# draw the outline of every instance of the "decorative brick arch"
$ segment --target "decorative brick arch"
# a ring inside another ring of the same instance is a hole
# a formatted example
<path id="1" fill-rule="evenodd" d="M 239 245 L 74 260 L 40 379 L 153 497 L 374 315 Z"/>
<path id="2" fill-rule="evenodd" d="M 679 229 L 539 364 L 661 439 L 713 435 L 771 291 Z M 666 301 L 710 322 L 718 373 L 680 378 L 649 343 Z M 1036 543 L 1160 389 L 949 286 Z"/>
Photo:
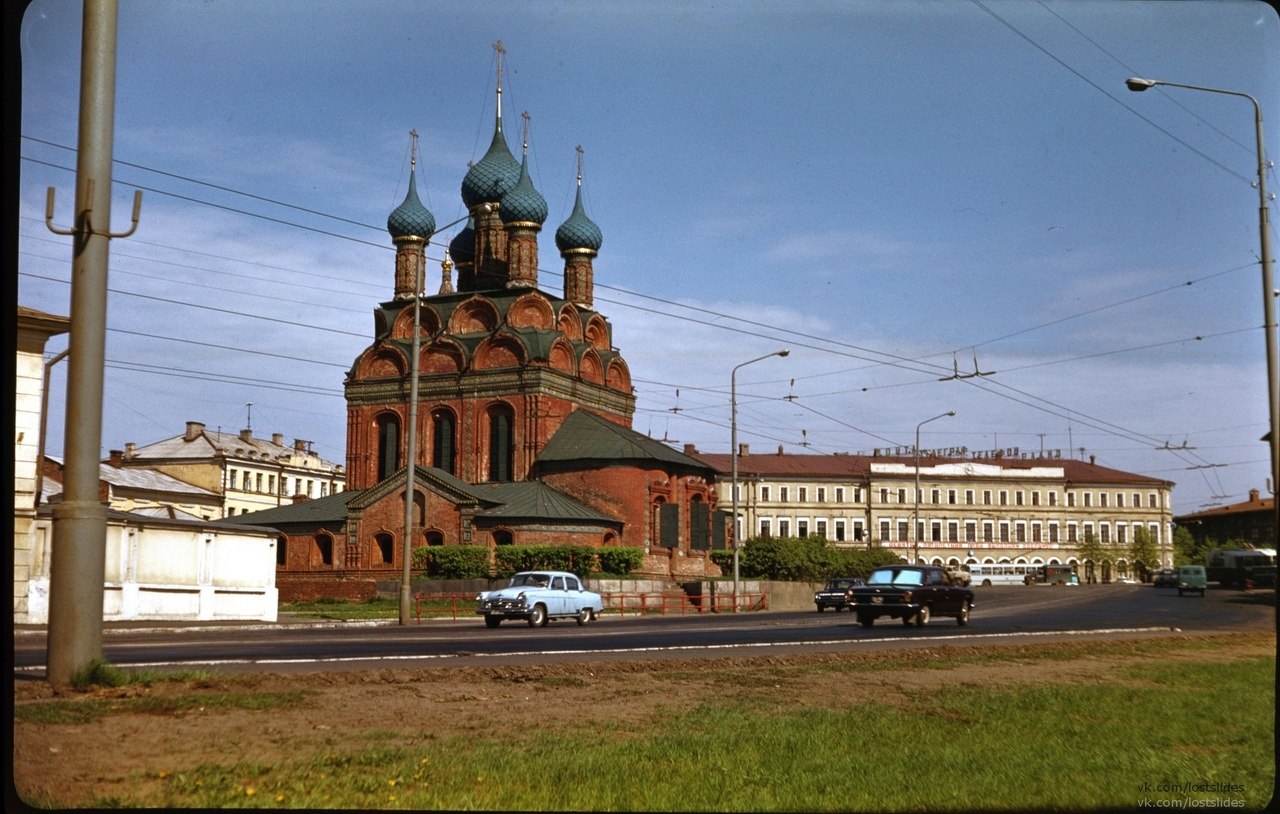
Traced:
<path id="1" fill-rule="evenodd" d="M 593 348 L 589 348 L 583 354 L 579 361 L 579 375 L 582 380 L 600 384 L 604 384 L 604 368 L 599 353 Z"/>
<path id="2" fill-rule="evenodd" d="M 533 328 L 547 330 L 553 329 L 556 318 L 550 303 L 541 294 L 529 293 L 519 298 L 509 306 L 507 314 L 507 323 L 516 328 Z"/>
<path id="3" fill-rule="evenodd" d="M 595 313 L 588 321 L 584 328 L 584 340 L 597 350 L 609 350 L 611 343 L 608 326 L 604 319 Z"/>
<path id="4" fill-rule="evenodd" d="M 573 349 L 567 340 L 562 337 L 556 340 L 549 351 L 549 363 L 551 368 L 560 371 L 571 374 L 575 374 L 577 370 Z"/>
<path id="5" fill-rule="evenodd" d="M 397 350 L 385 345 L 368 349 L 356 362 L 353 376 L 354 380 L 361 380 L 391 378 L 403 378 L 406 374 L 408 360 Z"/>
<path id="6" fill-rule="evenodd" d="M 559 331 L 572 341 L 583 341 L 583 327 L 580 315 L 576 307 L 571 304 L 566 304 L 560 311 L 558 321 Z"/>
<path id="7" fill-rule="evenodd" d="M 500 321 L 500 315 L 494 303 L 486 298 L 477 295 L 460 304 L 455 309 L 449 320 L 448 332 L 457 335 L 480 333 L 490 333 L 496 329 Z"/>
<path id="8" fill-rule="evenodd" d="M 420 373 L 425 374 L 455 373 L 465 368 L 466 364 L 466 354 L 464 349 L 455 342 L 444 339 L 438 339 L 424 350 L 420 362 Z"/>
<path id="9" fill-rule="evenodd" d="M 507 335 L 498 335 L 485 340 L 476 350 L 473 362 L 473 368 L 478 370 L 517 367 L 522 366 L 526 361 L 524 345 L 515 338 Z"/>
<path id="10" fill-rule="evenodd" d="M 441 317 L 434 307 L 426 304 L 421 304 L 419 308 L 419 332 L 421 337 L 425 338 L 439 333 L 441 322 Z M 411 305 L 400 310 L 395 319 L 391 329 L 391 338 L 408 341 L 412 340 L 413 309 Z"/>
<path id="11" fill-rule="evenodd" d="M 632 386 L 628 366 L 619 358 L 614 358 L 609 364 L 606 374 L 606 382 L 610 388 L 623 392 L 630 393 Z"/>

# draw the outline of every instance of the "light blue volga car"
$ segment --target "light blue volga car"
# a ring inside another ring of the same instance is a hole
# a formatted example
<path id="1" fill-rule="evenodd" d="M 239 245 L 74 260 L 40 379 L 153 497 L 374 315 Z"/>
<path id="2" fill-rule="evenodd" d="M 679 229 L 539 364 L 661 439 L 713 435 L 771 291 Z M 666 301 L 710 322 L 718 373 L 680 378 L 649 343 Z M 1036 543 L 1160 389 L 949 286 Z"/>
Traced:
<path id="1" fill-rule="evenodd" d="M 601 594 L 586 589 L 575 574 L 557 571 L 531 571 L 514 574 L 507 586 L 497 590 L 482 592 L 477 595 L 476 613 L 483 616 L 488 627 L 495 628 L 505 619 L 525 619 L 530 626 L 545 626 L 551 618 L 573 618 L 583 626 L 604 611 Z"/>

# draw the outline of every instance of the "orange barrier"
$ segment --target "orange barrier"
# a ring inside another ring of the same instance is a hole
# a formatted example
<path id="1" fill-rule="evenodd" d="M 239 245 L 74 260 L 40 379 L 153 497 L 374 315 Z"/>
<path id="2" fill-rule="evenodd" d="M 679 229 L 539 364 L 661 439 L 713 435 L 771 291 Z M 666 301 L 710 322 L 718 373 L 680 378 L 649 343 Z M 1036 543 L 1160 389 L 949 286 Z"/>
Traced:
<path id="1" fill-rule="evenodd" d="M 415 594 L 415 612 L 417 621 L 421 622 L 425 604 L 429 606 L 425 610 L 429 616 L 443 616 L 447 615 L 454 620 L 458 620 L 460 612 L 463 618 L 475 616 L 476 600 L 476 592 L 462 594 L 454 593 L 428 594 Z M 433 604 L 447 606 L 431 608 Z"/>

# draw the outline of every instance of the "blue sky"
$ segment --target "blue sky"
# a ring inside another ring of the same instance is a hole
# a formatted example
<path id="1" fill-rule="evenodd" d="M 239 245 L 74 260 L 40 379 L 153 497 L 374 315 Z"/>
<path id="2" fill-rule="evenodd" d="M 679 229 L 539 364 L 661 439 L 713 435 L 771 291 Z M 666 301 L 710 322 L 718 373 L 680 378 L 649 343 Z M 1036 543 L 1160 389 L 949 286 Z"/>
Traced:
<path id="1" fill-rule="evenodd" d="M 384 225 L 407 185 L 410 129 L 420 132 L 419 192 L 441 226 L 465 215 L 458 190 L 468 165 L 487 150 L 494 119 L 495 41 L 506 45 L 503 103 L 508 144 L 519 154 L 521 111 L 530 112 L 530 173 L 552 210 L 540 243 L 541 288 L 560 293 L 562 265 L 551 236 L 572 210 L 578 144 L 583 145 L 585 207 L 605 236 L 595 267 L 596 307 L 609 318 L 636 385 L 636 430 L 711 452 L 729 450 L 729 376 L 733 366 L 785 346 L 792 353 L 738 371 L 739 439 L 754 450 L 833 453 L 912 445 L 918 422 L 952 409 L 958 414 L 923 427 L 922 447 L 1051 450 L 1175 482 L 1175 512 L 1241 500 L 1267 484 L 1267 413 L 1253 110 L 1244 98 L 1165 88 L 1130 94 L 1122 82 L 1131 75 L 1251 93 L 1263 104 L 1268 156 L 1280 155 L 1280 24 L 1271 6 L 1253 0 L 884 2 L 267 2 L 132 0 L 121 4 L 117 69 L 114 228 L 126 225 L 132 190 L 145 189 L 141 223 L 135 236 L 112 242 L 103 451 L 174 436 L 192 419 L 217 429 L 308 439 L 325 459 L 345 460 L 344 373 L 372 335 L 372 308 L 392 295 L 394 253 Z M 57 188 L 56 225 L 69 223 L 75 183 L 81 3 L 36 0 L 23 17 L 18 289 L 22 305 L 68 314 L 70 243 L 43 226 L 44 189 Z M 53 377 L 48 449 L 61 455 L 65 364 Z M 455 226 L 429 252 L 429 291 L 438 283 L 438 262 Z M 989 377 L 938 381 L 976 365 Z"/>

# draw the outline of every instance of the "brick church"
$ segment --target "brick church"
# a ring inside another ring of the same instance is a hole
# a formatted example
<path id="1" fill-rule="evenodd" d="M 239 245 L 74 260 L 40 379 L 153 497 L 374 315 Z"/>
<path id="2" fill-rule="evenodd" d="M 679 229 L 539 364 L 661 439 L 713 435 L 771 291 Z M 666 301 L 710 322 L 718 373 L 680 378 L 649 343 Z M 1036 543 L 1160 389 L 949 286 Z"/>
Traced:
<path id="1" fill-rule="evenodd" d="M 426 250 L 435 233 L 435 219 L 416 194 L 416 154 L 405 198 L 386 223 L 396 253 L 390 298 L 374 307 L 372 343 L 355 359 L 346 377 L 347 423 L 346 492 L 225 520 L 273 528 L 281 533 L 277 577 L 282 599 L 307 596 L 369 596 L 377 580 L 399 579 L 407 525 L 414 547 L 444 545 L 553 545 L 626 546 L 644 549 L 642 574 L 661 577 L 717 576 L 709 550 L 724 547 L 725 523 L 716 509 L 713 468 L 631 429 L 635 401 L 628 365 L 612 342 L 612 326 L 593 304 L 594 264 L 602 244 L 602 232 L 583 207 L 581 153 L 573 211 L 553 234 L 563 264 L 563 291 L 556 295 L 539 284 L 539 238 L 549 207 L 528 176 L 526 143 L 517 162 L 504 135 L 500 78 L 493 138 L 486 154 L 468 168 L 460 188 L 469 216 L 466 227 L 449 241 L 436 294 L 425 294 Z M 411 480 L 413 509 L 405 510 Z"/>

